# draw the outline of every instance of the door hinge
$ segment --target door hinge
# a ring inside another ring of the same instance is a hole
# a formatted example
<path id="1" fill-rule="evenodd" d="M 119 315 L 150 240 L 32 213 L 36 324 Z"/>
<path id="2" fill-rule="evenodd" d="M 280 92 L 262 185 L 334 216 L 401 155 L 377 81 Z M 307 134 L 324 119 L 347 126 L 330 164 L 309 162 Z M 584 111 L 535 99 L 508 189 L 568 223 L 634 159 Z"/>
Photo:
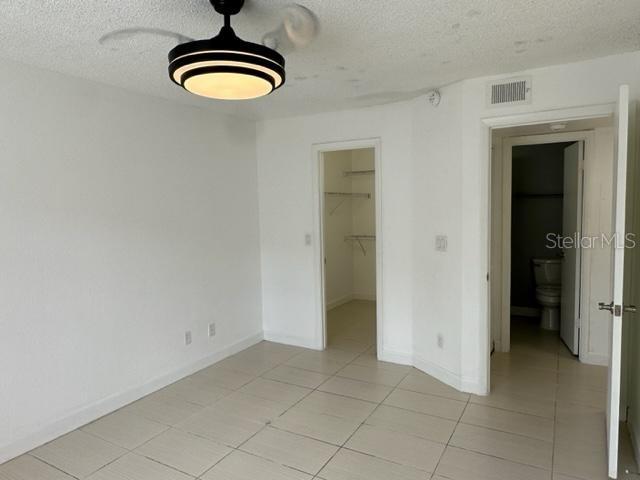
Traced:
<path id="1" fill-rule="evenodd" d="M 614 308 L 614 316 L 619 317 L 623 316 L 622 315 L 622 306 L 620 305 L 615 305 Z"/>

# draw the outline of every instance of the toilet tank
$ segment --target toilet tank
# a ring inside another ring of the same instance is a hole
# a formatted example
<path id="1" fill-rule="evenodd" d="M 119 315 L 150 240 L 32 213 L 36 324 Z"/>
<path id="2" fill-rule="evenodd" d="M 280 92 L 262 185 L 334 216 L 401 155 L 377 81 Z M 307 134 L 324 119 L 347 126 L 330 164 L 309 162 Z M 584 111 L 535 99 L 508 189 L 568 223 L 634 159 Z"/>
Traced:
<path id="1" fill-rule="evenodd" d="M 562 258 L 533 258 L 532 261 L 534 269 L 535 280 L 536 286 L 545 285 L 559 285 L 561 281 Z"/>

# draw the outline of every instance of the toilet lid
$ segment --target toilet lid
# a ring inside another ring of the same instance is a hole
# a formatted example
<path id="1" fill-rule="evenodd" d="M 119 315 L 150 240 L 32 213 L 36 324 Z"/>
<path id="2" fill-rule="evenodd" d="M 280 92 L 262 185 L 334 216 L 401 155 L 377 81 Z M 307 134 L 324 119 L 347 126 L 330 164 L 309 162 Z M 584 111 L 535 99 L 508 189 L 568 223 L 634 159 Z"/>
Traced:
<path id="1" fill-rule="evenodd" d="M 559 286 L 551 285 L 547 285 L 545 286 L 540 286 L 536 288 L 536 292 L 543 295 L 550 296 L 559 296 L 561 293 L 561 287 Z"/>

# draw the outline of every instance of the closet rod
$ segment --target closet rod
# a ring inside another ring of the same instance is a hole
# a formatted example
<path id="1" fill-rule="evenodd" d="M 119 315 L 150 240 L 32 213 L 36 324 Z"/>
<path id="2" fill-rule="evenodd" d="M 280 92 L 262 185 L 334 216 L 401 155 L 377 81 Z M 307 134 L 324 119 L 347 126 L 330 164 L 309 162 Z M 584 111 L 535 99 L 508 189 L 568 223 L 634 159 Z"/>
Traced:
<path id="1" fill-rule="evenodd" d="M 328 196 L 335 196 L 349 197 L 366 198 L 371 198 L 371 194 L 369 193 L 364 193 L 342 192 L 326 192 L 324 193 Z"/>
<path id="2" fill-rule="evenodd" d="M 355 170 L 353 171 L 345 171 L 343 172 L 344 176 L 354 176 L 369 175 L 373 175 L 375 174 L 375 170 Z"/>

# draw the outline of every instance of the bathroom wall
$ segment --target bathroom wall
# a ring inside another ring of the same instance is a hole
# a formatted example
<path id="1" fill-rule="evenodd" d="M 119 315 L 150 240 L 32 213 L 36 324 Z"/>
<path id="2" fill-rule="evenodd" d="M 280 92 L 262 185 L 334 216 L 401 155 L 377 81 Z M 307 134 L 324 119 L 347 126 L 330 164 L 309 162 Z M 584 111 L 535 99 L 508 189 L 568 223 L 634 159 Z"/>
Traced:
<path id="1" fill-rule="evenodd" d="M 511 295 L 512 314 L 535 314 L 538 307 L 535 295 L 535 284 L 531 260 L 535 257 L 552 257 L 560 254 L 560 249 L 548 249 L 547 233 L 562 234 L 564 158 L 564 150 L 570 143 L 519 146 L 513 148 L 512 219 Z"/>

